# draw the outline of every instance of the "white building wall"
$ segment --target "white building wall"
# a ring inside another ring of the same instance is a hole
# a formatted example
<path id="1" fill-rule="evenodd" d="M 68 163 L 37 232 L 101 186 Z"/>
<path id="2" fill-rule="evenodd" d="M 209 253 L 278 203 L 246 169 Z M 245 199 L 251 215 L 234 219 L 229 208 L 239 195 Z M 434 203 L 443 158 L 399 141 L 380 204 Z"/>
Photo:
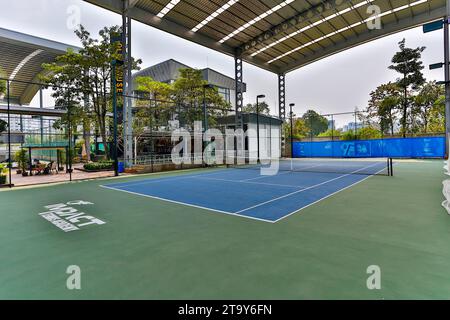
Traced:
<path id="1" fill-rule="evenodd" d="M 260 124 L 260 158 L 265 159 L 272 158 L 272 159 L 281 157 L 281 130 L 280 126 L 276 125 L 264 124 Z M 248 140 L 248 145 L 249 157 L 252 159 L 257 159 L 258 150 L 257 145 L 257 123 L 252 123 L 248 125 L 248 129 L 254 132 L 251 136 L 250 134 Z"/>

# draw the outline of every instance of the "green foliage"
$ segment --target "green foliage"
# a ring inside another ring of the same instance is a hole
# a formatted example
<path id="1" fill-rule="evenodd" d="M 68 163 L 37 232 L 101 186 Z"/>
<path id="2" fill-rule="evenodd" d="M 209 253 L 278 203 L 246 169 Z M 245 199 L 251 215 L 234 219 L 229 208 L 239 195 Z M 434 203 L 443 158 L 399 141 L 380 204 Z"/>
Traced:
<path id="1" fill-rule="evenodd" d="M 349 130 L 345 132 L 341 135 L 341 140 L 354 140 L 356 139 L 355 132 L 353 130 Z"/>
<path id="2" fill-rule="evenodd" d="M 294 139 L 298 139 L 299 140 L 304 138 L 308 136 L 309 132 L 309 128 L 306 126 L 305 121 L 301 118 L 296 118 L 298 119 L 293 119 L 293 135 Z M 291 128 L 290 121 L 288 118 L 287 121 L 283 124 L 284 136 L 290 139 L 291 135 Z"/>
<path id="3" fill-rule="evenodd" d="M 3 164 L 0 164 L 0 185 L 6 184 L 8 171 L 7 165 Z"/>
<path id="4" fill-rule="evenodd" d="M 318 137 L 340 137 L 342 133 L 341 130 L 337 129 L 331 130 L 333 129 L 328 129 L 328 130 L 318 135 Z"/>
<path id="5" fill-rule="evenodd" d="M 428 128 L 430 132 L 435 133 L 440 133 L 445 132 L 445 96 L 440 96 L 435 102 L 430 110 L 429 115 Z"/>
<path id="6" fill-rule="evenodd" d="M 97 162 L 89 163 L 84 165 L 84 169 L 90 171 L 108 170 L 112 170 L 114 167 L 114 162 L 112 161 L 100 161 L 102 162 Z"/>
<path id="7" fill-rule="evenodd" d="M 315 136 L 319 135 L 321 133 L 325 132 L 328 128 L 328 120 L 313 110 L 308 110 L 302 117 L 303 120 L 305 125 L 308 129 L 308 135 Z"/>
<path id="8" fill-rule="evenodd" d="M 428 133 L 429 129 L 431 113 L 436 104 L 440 98 L 445 94 L 443 86 L 438 86 L 434 80 L 423 85 L 417 95 L 413 99 L 413 105 L 411 109 L 411 115 L 415 118 L 412 122 L 412 125 L 417 127 L 417 131 L 424 133 Z M 436 109 L 433 115 L 436 116 Z"/>
<path id="9" fill-rule="evenodd" d="M 262 102 L 260 102 L 258 106 L 256 104 L 248 104 L 243 107 L 243 112 L 248 113 L 257 113 L 257 109 L 259 109 L 259 113 L 263 115 L 270 115 L 270 108 L 268 104 L 264 101 Z"/>
<path id="10" fill-rule="evenodd" d="M 135 82 L 137 90 L 144 93 L 148 93 L 154 101 L 150 102 L 143 100 L 138 100 L 137 105 L 139 108 L 134 118 L 133 127 L 133 132 L 135 136 L 139 138 L 143 133 L 144 135 L 146 129 L 167 123 L 171 119 L 172 111 L 172 105 L 166 102 L 172 100 L 172 95 L 173 89 L 171 85 L 156 81 L 150 77 L 138 77 Z M 147 107 L 151 106 L 151 110 Z"/>
<path id="11" fill-rule="evenodd" d="M 444 89 L 434 81 L 430 81 L 410 92 L 409 102 L 409 106 L 407 110 L 407 124 L 406 129 L 402 127 L 402 132 L 411 134 L 428 133 L 440 133 L 445 131 L 444 121 L 445 117 L 444 108 Z M 371 97 L 368 108 L 368 118 L 379 125 L 382 134 L 394 134 L 394 126 L 398 119 L 402 120 L 404 106 L 402 103 L 401 90 L 395 83 L 390 83 L 379 86 L 376 90 L 371 93 Z"/>
<path id="12" fill-rule="evenodd" d="M 376 139 L 382 138 L 382 133 L 377 129 L 373 127 L 369 126 L 367 127 L 362 128 L 358 130 L 357 131 L 357 136 L 359 140 L 363 140 Z"/>
<path id="13" fill-rule="evenodd" d="M 21 171 L 26 171 L 28 163 L 28 154 L 27 150 L 23 149 L 20 149 L 15 153 L 14 158 L 18 165 L 19 169 L 23 170 Z"/>
<path id="14" fill-rule="evenodd" d="M 176 112 L 181 126 L 193 125 L 194 121 L 200 121 L 203 117 L 203 104 L 205 99 L 208 112 L 208 122 L 211 126 L 215 125 L 216 117 L 226 115 L 231 106 L 219 93 L 217 88 L 205 88 L 204 86 L 208 84 L 203 78 L 201 70 L 187 68 L 179 69 L 180 76 L 172 85 L 156 81 L 150 77 L 140 77 L 136 79 L 136 84 L 138 91 L 150 94 L 150 97 L 156 100 L 152 102 L 152 113 L 147 109 L 138 110 L 138 116 L 139 120 L 134 123 L 134 130 L 138 137 L 150 126 L 166 125 L 171 118 L 174 112 L 173 107 L 168 101 L 174 101 L 177 107 Z M 144 106 L 145 102 L 137 102 Z"/>
<path id="15" fill-rule="evenodd" d="M 367 110 L 369 119 L 372 119 L 379 123 L 382 132 L 386 134 L 394 134 L 394 129 L 395 123 L 398 118 L 398 111 L 401 106 L 401 89 L 395 83 L 389 82 L 389 83 L 381 85 L 374 91 L 370 93 L 371 97 L 369 101 Z"/>
<path id="16" fill-rule="evenodd" d="M 401 74 L 401 77 L 397 79 L 396 83 L 398 87 L 402 89 L 403 94 L 401 102 L 402 108 L 402 114 L 401 119 L 403 136 L 404 135 L 405 137 L 408 129 L 408 111 L 411 101 L 411 90 L 415 90 L 426 82 L 422 72 L 424 68 L 421 58 L 422 52 L 427 48 L 423 47 L 419 47 L 414 49 L 406 47 L 406 41 L 404 38 L 399 44 L 400 51 L 396 53 L 392 59 L 392 65 L 388 68 Z"/>
<path id="17" fill-rule="evenodd" d="M 341 140 L 363 140 L 378 139 L 383 137 L 382 133 L 377 129 L 371 126 L 367 126 L 367 127 L 362 128 L 355 131 L 354 130 L 350 130 L 341 134 Z"/>
<path id="18" fill-rule="evenodd" d="M 65 54 L 56 58 L 54 63 L 43 65 L 46 76 L 40 77 L 43 81 L 51 86 L 54 91 L 52 95 L 56 100 L 57 105 L 65 108 L 68 112 L 58 124 L 62 127 L 70 125 L 74 128 L 81 123 L 84 129 L 88 130 L 93 120 L 104 141 L 108 141 L 107 136 L 107 114 L 111 109 L 111 82 L 112 72 L 111 61 L 123 59 L 119 53 L 119 43 L 111 43 L 111 35 L 121 33 L 121 28 L 117 26 L 103 28 L 98 34 L 98 39 L 94 39 L 84 27 L 80 26 L 75 32 L 83 47 L 77 52 L 70 50 Z M 141 61 L 132 59 L 132 70 L 137 70 Z"/>

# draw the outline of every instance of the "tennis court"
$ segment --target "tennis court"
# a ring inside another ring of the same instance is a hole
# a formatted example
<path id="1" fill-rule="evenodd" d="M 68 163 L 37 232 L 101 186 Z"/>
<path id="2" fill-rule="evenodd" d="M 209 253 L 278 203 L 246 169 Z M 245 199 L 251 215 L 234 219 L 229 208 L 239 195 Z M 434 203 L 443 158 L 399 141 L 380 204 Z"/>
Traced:
<path id="1" fill-rule="evenodd" d="M 163 195 L 180 194 L 188 183 L 194 191 L 205 185 L 206 195 L 195 195 L 195 199 L 208 198 L 216 185 L 219 192 L 231 192 L 242 184 L 247 188 L 239 197 L 256 199 L 257 190 L 269 186 L 261 185 L 205 180 L 211 178 L 237 180 L 259 175 L 259 170 L 223 169 L 207 169 L 80 182 L 0 191 L 1 212 L 0 237 L 0 298 L 7 299 L 269 299 L 448 299 L 450 291 L 450 252 L 447 247 L 450 240 L 448 215 L 442 207 L 442 161 L 395 161 L 395 176 L 353 174 L 339 187 L 341 191 L 306 208 L 274 224 L 222 214 L 213 211 L 108 189 L 101 186 L 143 184 L 147 190 L 174 187 Z M 72 232 L 65 232 L 46 219 L 43 214 L 59 203 L 105 222 L 83 226 Z M 336 173 L 303 172 L 281 173 L 276 176 L 261 179 L 270 183 L 300 185 L 309 177 L 328 180 Z M 82 272 L 82 290 L 66 290 L 67 266 L 78 265 Z M 376 264 L 383 270 L 381 290 L 367 290 L 367 267 Z M 285 198 L 276 204 L 288 206 L 282 214 L 291 210 L 295 201 Z M 223 194 L 224 204 L 238 202 L 240 207 L 249 204 Z M 288 194 L 291 189 L 277 186 L 274 190 Z M 344 190 L 344 185 L 360 182 Z"/>
<path id="2" fill-rule="evenodd" d="M 263 164 L 247 164 L 236 167 L 208 172 L 189 174 L 183 176 L 103 185 L 106 188 L 129 193 L 138 196 L 149 197 L 226 214 L 270 222 L 277 222 L 289 216 L 302 209 L 366 179 L 372 175 L 385 175 L 390 176 L 392 168 L 388 159 L 285 159 L 273 163 Z M 274 166 L 277 171 L 270 175 L 264 175 L 262 169 Z"/>

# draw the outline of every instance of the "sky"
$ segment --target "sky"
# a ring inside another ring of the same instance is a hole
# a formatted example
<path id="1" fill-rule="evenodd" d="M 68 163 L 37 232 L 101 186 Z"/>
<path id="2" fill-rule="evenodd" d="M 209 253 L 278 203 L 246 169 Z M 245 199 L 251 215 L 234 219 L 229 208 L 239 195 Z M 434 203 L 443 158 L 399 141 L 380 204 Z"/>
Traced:
<path id="1" fill-rule="evenodd" d="M 397 76 L 395 72 L 388 69 L 392 57 L 398 48 L 398 42 L 405 38 L 409 47 L 427 46 L 422 58 L 425 66 L 424 74 L 427 80 L 443 80 L 443 69 L 430 71 L 427 65 L 443 61 L 443 37 L 442 32 L 423 34 L 420 27 L 359 46 L 324 59 L 287 74 L 287 103 L 296 103 L 295 114 L 300 115 L 310 108 L 324 114 L 352 111 L 357 107 L 361 110 L 366 107 L 370 92 L 383 83 L 396 80 Z M 74 24 L 72 19 L 74 10 L 80 12 L 80 21 L 92 34 L 96 34 L 103 26 L 121 25 L 121 16 L 80 0 L 0 0 L 0 27 L 73 45 L 80 45 L 72 30 Z M 209 67 L 229 76 L 234 77 L 234 58 L 203 47 L 138 22 L 132 22 L 132 55 L 143 60 L 142 68 L 147 67 L 172 58 L 195 68 Z M 265 94 L 273 114 L 278 114 L 278 88 L 276 75 L 249 64 L 244 64 L 244 80 L 247 84 L 248 92 L 244 95 L 245 103 L 254 103 L 258 94 Z M 352 119 L 343 117 L 337 120 L 339 126 Z"/>

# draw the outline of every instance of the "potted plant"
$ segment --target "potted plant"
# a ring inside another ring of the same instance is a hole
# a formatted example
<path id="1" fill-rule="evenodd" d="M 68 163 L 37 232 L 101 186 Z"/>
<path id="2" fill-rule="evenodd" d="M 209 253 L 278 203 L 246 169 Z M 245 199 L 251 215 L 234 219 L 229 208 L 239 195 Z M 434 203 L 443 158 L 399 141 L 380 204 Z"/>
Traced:
<path id="1" fill-rule="evenodd" d="M 17 163 L 18 167 L 17 174 L 23 174 L 23 172 L 26 172 L 27 158 L 27 153 L 25 149 L 19 149 L 15 154 L 15 160 Z"/>
<path id="2" fill-rule="evenodd" d="M 63 151 L 58 149 L 57 152 L 57 157 L 59 160 L 59 164 L 58 171 L 64 171 L 64 168 L 63 163 L 65 163 L 65 153 Z"/>
<path id="3" fill-rule="evenodd" d="M 2 186 L 6 185 L 7 177 L 8 170 L 6 165 L 4 164 L 0 164 L 0 186 Z"/>
<path id="4" fill-rule="evenodd" d="M 24 149 L 20 149 L 20 150 L 16 152 L 15 157 L 16 163 L 17 161 L 18 167 L 17 174 L 22 174 L 22 176 L 28 176 L 27 167 L 28 162 L 27 157 L 27 151 Z"/>

